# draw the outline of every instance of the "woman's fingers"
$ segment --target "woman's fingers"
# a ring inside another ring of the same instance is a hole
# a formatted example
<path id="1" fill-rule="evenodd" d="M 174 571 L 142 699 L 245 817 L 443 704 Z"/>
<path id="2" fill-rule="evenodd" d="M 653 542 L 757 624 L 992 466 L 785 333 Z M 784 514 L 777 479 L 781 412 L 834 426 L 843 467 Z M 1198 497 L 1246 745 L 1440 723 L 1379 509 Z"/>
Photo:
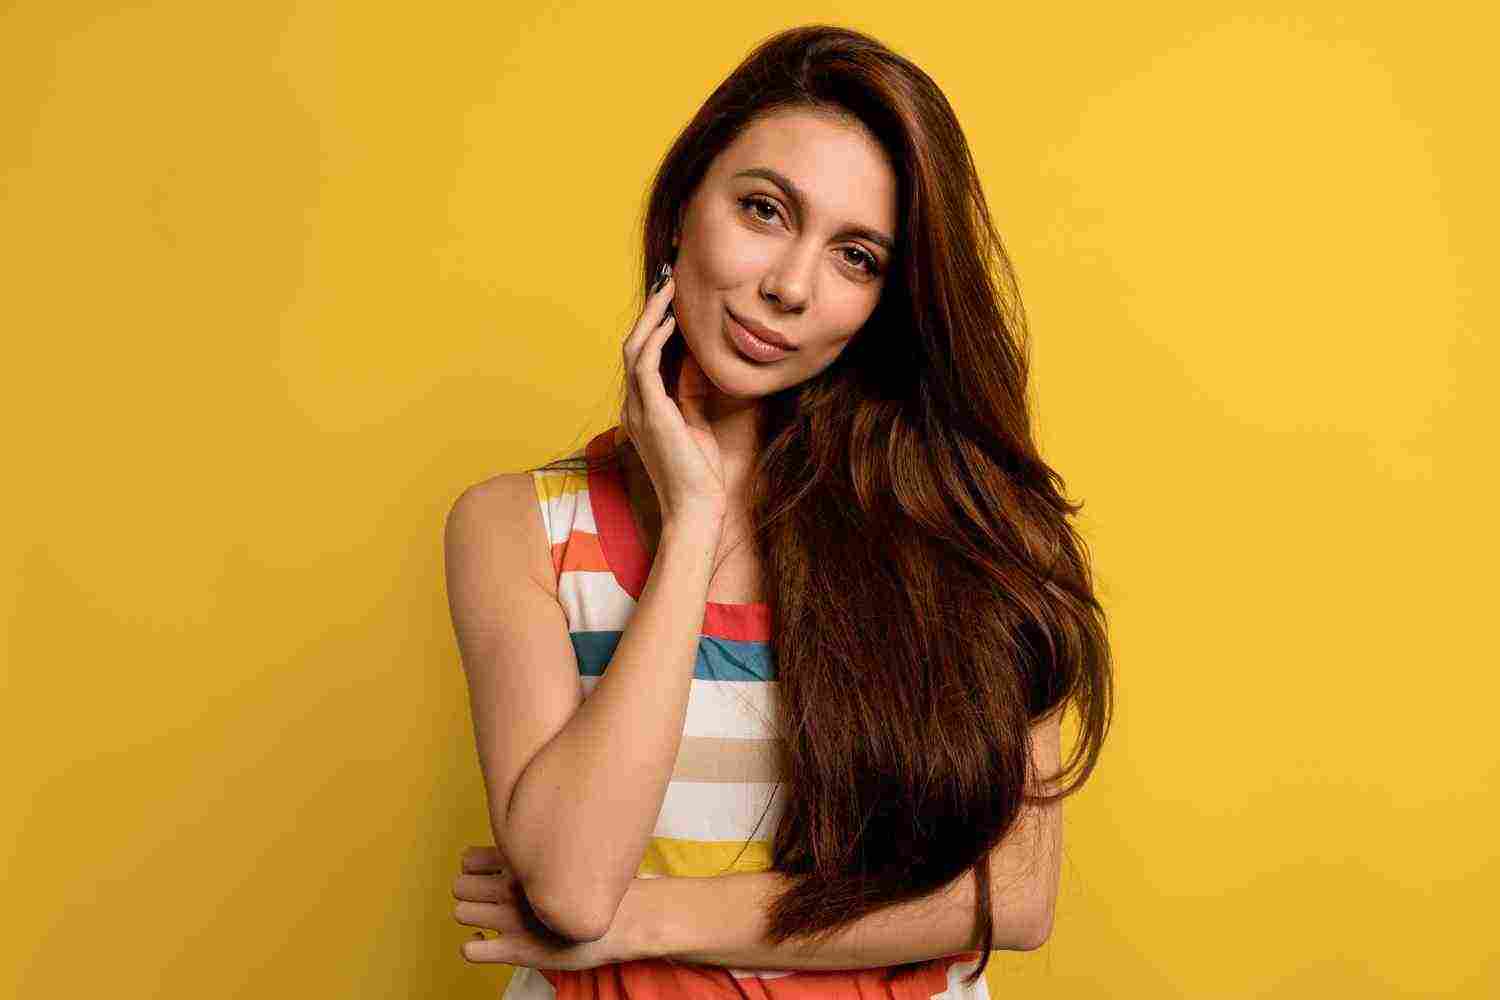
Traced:
<path id="1" fill-rule="evenodd" d="M 512 878 L 504 876 L 463 874 L 456 877 L 452 891 L 453 896 L 460 900 L 497 903 L 512 899 L 516 896 L 516 887 Z"/>
<path id="2" fill-rule="evenodd" d="M 621 412 L 620 423 L 628 438 L 633 438 L 644 415 L 646 389 L 642 387 L 639 374 L 640 354 L 646 342 L 655 334 L 663 332 L 666 320 L 676 321 L 668 311 L 675 288 L 675 280 L 669 276 L 662 286 L 649 296 L 642 314 L 622 345 L 622 355 L 625 374 L 626 390 Z"/>
<path id="3" fill-rule="evenodd" d="M 497 847 L 486 845 L 469 846 L 462 855 L 461 866 L 463 871 L 476 873 L 501 871 L 504 865 L 504 856 Z"/>
<path id="4" fill-rule="evenodd" d="M 627 370 L 632 363 L 641 343 L 655 330 L 665 317 L 675 291 L 675 278 L 669 277 L 663 286 L 648 297 L 641 315 L 624 342 L 624 351 Z"/>
<path id="5" fill-rule="evenodd" d="M 636 385 L 643 411 L 663 406 L 676 407 L 667 393 L 660 371 L 662 348 L 666 340 L 676 329 L 675 316 L 668 315 L 643 343 L 636 359 Z"/>
<path id="6" fill-rule="evenodd" d="M 667 416 L 669 410 L 676 412 L 676 406 L 667 393 L 660 370 L 662 347 L 665 341 L 676 329 L 675 316 L 668 315 L 640 346 L 631 370 L 627 372 L 626 398 L 622 407 L 622 426 L 633 437 L 639 427 L 643 426 L 650 412 L 655 411 L 662 416 Z"/>
<path id="7" fill-rule="evenodd" d="M 512 904 L 500 904 L 485 902 L 462 901 L 456 904 L 454 911 L 455 921 L 462 925 L 493 930 L 501 933 L 522 929 L 525 925 L 517 907 Z"/>

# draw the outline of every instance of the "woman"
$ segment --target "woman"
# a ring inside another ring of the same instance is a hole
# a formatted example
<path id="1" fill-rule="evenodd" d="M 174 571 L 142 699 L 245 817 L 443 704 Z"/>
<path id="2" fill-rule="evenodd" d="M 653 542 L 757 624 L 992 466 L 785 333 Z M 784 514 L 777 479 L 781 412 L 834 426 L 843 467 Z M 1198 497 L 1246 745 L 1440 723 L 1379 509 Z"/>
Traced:
<path id="1" fill-rule="evenodd" d="M 1105 621 L 1057 474 L 1039 458 L 1029 422 L 1023 312 L 959 125 L 938 87 L 918 68 L 863 33 L 809 25 L 767 39 L 719 86 L 670 150 L 655 181 L 645 225 L 646 304 L 623 346 L 627 382 L 619 423 L 561 461 L 473 486 L 453 505 L 446 531 L 450 602 L 467 677 L 496 846 L 469 849 L 454 887 L 456 920 L 500 934 L 464 945 L 468 959 L 520 965 L 505 996 L 987 997 L 982 972 L 993 948 L 1036 948 L 1050 931 L 1060 855 L 1060 805 L 1091 773 L 1109 725 L 1113 695 Z M 1059 718 L 1069 703 L 1079 712 L 1079 739 L 1061 768 Z"/>

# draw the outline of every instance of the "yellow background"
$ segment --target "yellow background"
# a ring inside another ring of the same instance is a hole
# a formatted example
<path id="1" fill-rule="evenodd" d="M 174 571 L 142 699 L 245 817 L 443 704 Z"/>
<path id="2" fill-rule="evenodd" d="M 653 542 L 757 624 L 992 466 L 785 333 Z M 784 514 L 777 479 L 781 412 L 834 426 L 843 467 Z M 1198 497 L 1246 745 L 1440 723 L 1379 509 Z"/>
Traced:
<path id="1" fill-rule="evenodd" d="M 1095 779 L 1067 808 L 1067 853 L 1055 934 L 1037 953 L 997 953 L 988 973 L 997 998 L 1486 997 L 1500 992 L 1495 711 L 1495 272 L 1494 27 L 1473 5 L 1130 5 L 756 4 L 50 4 L 30 0 L 0 13 L 0 292 L 6 480 L 0 602 L 4 615 L 1 995 L 21 997 L 494 997 L 507 969 L 464 964 L 449 891 L 463 847 L 488 840 L 482 791 L 444 594 L 440 529 L 450 502 L 468 483 L 553 457 L 613 420 L 619 341 L 635 307 L 640 212 L 649 176 L 676 130 L 757 39 L 801 21 L 828 20 L 872 31 L 926 68 L 957 108 L 1020 275 L 1031 322 L 1043 447 L 1083 511 L 1115 637 L 1120 714 Z"/>

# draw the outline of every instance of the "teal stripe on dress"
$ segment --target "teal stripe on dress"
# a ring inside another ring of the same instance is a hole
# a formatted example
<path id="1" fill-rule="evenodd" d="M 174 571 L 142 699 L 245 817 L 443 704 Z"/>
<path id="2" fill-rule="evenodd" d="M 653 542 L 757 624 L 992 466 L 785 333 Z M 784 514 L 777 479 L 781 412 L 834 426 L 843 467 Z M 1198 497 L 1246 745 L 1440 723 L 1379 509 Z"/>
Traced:
<path id="1" fill-rule="evenodd" d="M 700 635 L 693 677 L 700 680 L 745 681 L 775 681 L 774 659 L 769 642 L 732 640 L 714 636 Z M 577 657 L 580 676 L 602 676 L 624 632 L 618 630 L 569 632 Z"/>

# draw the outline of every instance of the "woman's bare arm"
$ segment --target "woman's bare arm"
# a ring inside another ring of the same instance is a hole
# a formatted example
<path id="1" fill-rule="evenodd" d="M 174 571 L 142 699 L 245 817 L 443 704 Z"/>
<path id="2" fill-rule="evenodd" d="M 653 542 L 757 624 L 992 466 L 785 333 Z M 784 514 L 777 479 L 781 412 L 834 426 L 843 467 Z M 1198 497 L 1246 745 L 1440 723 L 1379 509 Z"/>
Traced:
<path id="1" fill-rule="evenodd" d="M 450 598 L 470 680 L 477 741 L 485 766 L 493 835 L 511 862 L 533 911 L 554 931 L 573 940 L 595 940 L 607 931 L 649 842 L 678 753 L 721 520 L 687 515 L 666 520 L 645 588 L 605 672 L 589 697 L 579 703 L 576 661 L 559 604 L 528 568 L 533 557 L 515 539 L 543 534 L 528 472 L 526 484 L 512 482 L 507 501 L 499 495 L 456 502 L 447 530 Z M 558 700 L 566 683 L 569 702 Z"/>

